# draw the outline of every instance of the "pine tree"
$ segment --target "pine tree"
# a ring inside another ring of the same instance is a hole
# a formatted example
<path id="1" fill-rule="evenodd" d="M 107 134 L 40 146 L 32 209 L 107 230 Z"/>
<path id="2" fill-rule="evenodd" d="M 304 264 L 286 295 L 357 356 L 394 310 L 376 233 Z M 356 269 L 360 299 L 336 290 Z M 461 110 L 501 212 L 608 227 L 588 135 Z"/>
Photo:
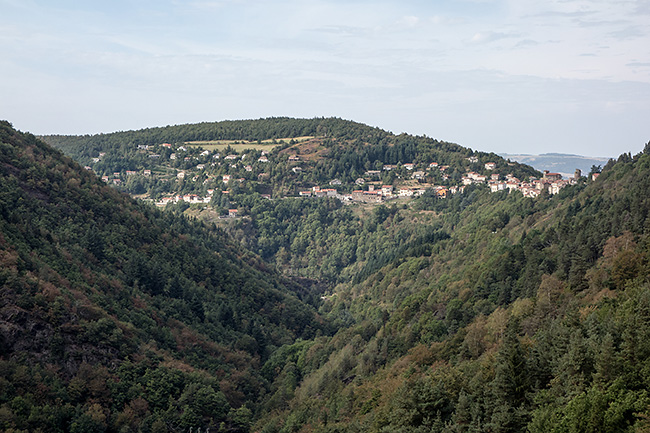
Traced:
<path id="1" fill-rule="evenodd" d="M 517 320 L 511 317 L 508 322 L 504 336 L 504 340 L 497 357 L 497 364 L 495 368 L 495 377 L 492 383 L 492 393 L 494 397 L 494 407 L 491 420 L 493 430 L 497 432 L 517 432 L 522 430 L 526 423 L 525 408 L 527 404 L 526 393 L 529 388 L 529 377 L 526 365 L 526 354 L 518 338 L 519 324 Z"/>

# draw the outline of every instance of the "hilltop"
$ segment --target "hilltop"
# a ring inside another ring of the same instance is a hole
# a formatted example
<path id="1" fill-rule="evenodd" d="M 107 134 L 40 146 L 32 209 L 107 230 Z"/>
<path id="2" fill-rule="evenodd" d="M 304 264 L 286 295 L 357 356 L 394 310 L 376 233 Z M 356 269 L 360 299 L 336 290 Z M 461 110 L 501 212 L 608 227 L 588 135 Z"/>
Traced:
<path id="1" fill-rule="evenodd" d="M 184 125 L 81 137 L 49 136 L 43 139 L 64 151 L 118 189 L 152 202 L 166 210 L 179 211 L 218 224 L 246 246 L 286 274 L 313 277 L 330 282 L 340 282 L 354 274 L 376 247 L 366 234 L 373 226 L 362 223 L 364 213 L 378 207 L 381 215 L 384 206 L 396 207 L 411 206 L 413 199 L 420 196 L 450 199 L 467 188 L 484 185 L 495 191 L 518 189 L 533 197 L 548 190 L 558 191 L 563 184 L 552 189 L 552 182 L 544 180 L 542 174 L 528 166 L 506 161 L 494 154 L 473 151 L 453 143 L 405 134 L 398 135 L 354 122 L 333 118 L 300 119 L 279 118 Z M 404 228 L 390 243 L 413 236 L 417 226 Z M 359 241 L 369 244 L 368 248 L 358 249 Z M 348 209 L 349 202 L 359 206 Z"/>
<path id="2" fill-rule="evenodd" d="M 473 151 L 456 144 L 405 134 L 398 135 L 357 123 L 335 118 L 298 119 L 272 118 L 246 121 L 231 121 L 174 126 L 91 136 L 45 136 L 44 141 L 62 150 L 93 171 L 131 194 L 139 194 L 155 200 L 184 193 L 191 192 L 210 201 L 208 190 L 214 192 L 230 191 L 233 186 L 273 197 L 295 197 L 308 190 L 333 189 L 349 195 L 354 190 L 368 191 L 370 184 L 379 189 L 384 185 L 390 185 L 396 197 L 401 189 L 404 195 L 436 188 L 449 195 L 463 185 L 462 178 L 469 173 L 485 176 L 495 181 L 505 181 L 507 174 L 525 181 L 531 177 L 540 177 L 541 173 L 519 163 L 509 163 L 494 154 Z M 380 202 L 385 195 L 375 195 L 371 198 Z"/>

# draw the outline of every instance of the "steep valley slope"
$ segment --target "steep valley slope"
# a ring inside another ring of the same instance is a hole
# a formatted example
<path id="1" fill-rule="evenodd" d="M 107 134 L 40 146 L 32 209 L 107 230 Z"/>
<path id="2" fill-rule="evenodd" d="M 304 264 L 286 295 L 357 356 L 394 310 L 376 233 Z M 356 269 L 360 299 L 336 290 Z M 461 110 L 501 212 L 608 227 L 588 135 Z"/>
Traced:
<path id="1" fill-rule="evenodd" d="M 105 185 L 100 179 L 33 136 L 15 131 L 7 121 L 0 124 L 0 283 L 2 290 L 0 317 L 0 431 L 163 431 L 221 425 L 226 430 L 246 431 L 269 384 L 259 369 L 276 347 L 330 332 L 330 328 L 311 306 L 300 300 L 305 291 L 296 283 L 271 271 L 258 257 L 241 249 L 219 230 L 142 204 Z"/>

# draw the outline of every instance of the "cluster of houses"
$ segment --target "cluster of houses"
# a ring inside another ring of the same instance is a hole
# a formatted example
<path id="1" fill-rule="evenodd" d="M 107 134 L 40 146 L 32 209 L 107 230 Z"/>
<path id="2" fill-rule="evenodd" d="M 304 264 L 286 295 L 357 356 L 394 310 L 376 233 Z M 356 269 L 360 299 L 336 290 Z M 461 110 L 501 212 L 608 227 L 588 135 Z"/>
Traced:
<path id="1" fill-rule="evenodd" d="M 344 200 L 370 203 L 383 201 L 400 198 L 409 198 L 421 196 L 428 191 L 433 191 L 437 197 L 443 199 L 448 197 L 449 195 L 464 191 L 464 186 L 454 186 L 448 187 L 440 185 L 426 187 L 415 187 L 403 186 L 396 190 L 392 185 L 383 185 L 379 188 L 375 189 L 374 185 L 369 185 L 368 190 L 355 190 L 349 195 L 341 196 Z"/>
<path id="2" fill-rule="evenodd" d="M 98 156 L 98 157 L 91 158 L 93 163 L 98 163 L 101 159 L 103 157 L 106 155 L 106 152 L 100 152 Z M 84 168 L 89 169 L 91 168 L 87 166 Z"/>
<path id="3" fill-rule="evenodd" d="M 102 180 L 106 183 L 112 183 L 115 185 L 120 185 L 123 180 L 122 174 L 119 172 L 114 172 L 112 176 L 104 175 L 102 176 Z M 125 172 L 126 178 L 140 173 L 138 171 L 126 170 Z M 151 170 L 146 169 L 141 172 L 146 177 L 151 177 Z M 88 170 L 91 170 L 91 167 L 84 167 Z"/>
<path id="4" fill-rule="evenodd" d="M 406 163 L 401 166 L 412 174 L 410 174 L 410 179 L 421 180 L 426 177 L 426 172 L 422 170 L 416 170 L 416 167 L 414 163 Z M 450 166 L 446 165 L 440 165 L 436 162 L 431 162 L 425 167 L 429 170 L 439 170 L 443 180 L 448 180 L 449 176 L 445 173 Z M 369 170 L 364 173 L 365 178 L 379 178 L 381 175 L 381 170 Z M 399 165 L 383 165 L 382 171 L 392 171 L 398 169 Z M 360 178 L 355 182 L 359 185 L 363 185 L 365 182 L 364 178 Z"/>
<path id="5" fill-rule="evenodd" d="M 321 189 L 320 186 L 315 186 L 308 190 L 299 191 L 299 197 L 339 197 L 338 191 L 336 189 L 332 188 Z"/>
<path id="6" fill-rule="evenodd" d="M 370 182 L 381 177 L 382 171 L 390 171 L 398 169 L 398 165 L 388 165 L 383 165 L 382 170 L 369 170 L 365 172 L 364 176 L 356 179 L 355 184 L 360 187 L 368 183 L 368 190 L 355 190 L 350 194 L 338 194 L 335 189 L 322 189 L 318 186 L 299 192 L 299 197 L 335 197 L 345 202 L 354 202 L 375 203 L 398 198 L 410 198 L 420 196 L 432 189 L 437 197 L 443 199 L 452 194 L 464 191 L 465 185 L 487 181 L 485 177 L 472 172 L 471 182 L 463 182 L 463 185 L 449 187 L 440 185 L 436 186 L 417 186 L 413 187 L 401 186 L 398 190 L 392 185 L 383 185 L 379 187 Z M 426 171 L 416 170 L 415 163 L 406 163 L 401 165 L 406 170 L 412 172 L 411 179 L 420 181 L 426 179 Z M 431 162 L 425 167 L 429 170 L 439 170 L 443 180 L 448 180 L 449 176 L 446 172 L 450 166 L 446 165 L 441 165 L 436 162 Z M 496 163 L 486 163 L 486 169 L 491 170 L 496 167 Z M 335 179 L 330 182 L 330 185 L 341 185 L 341 180 Z M 477 157 L 469 157 L 470 162 L 478 162 Z"/>
<path id="7" fill-rule="evenodd" d="M 377 203 L 395 199 L 417 197 L 429 192 L 439 198 L 444 199 L 459 192 L 463 192 L 466 186 L 474 184 L 487 184 L 491 192 L 507 191 L 520 191 L 525 197 L 536 197 L 546 191 L 550 194 L 556 194 L 564 187 L 575 183 L 580 176 L 579 169 L 573 179 L 562 179 L 562 174 L 545 171 L 541 179 L 530 179 L 524 183 L 509 173 L 505 178 L 494 172 L 498 165 L 494 162 L 488 162 L 483 165 L 483 174 L 471 171 L 462 176 L 461 182 L 453 186 L 434 185 L 426 183 L 427 173 L 436 170 L 444 183 L 449 184 L 450 174 L 449 166 L 433 162 L 421 164 L 407 163 L 396 165 L 383 165 L 380 170 L 369 170 L 354 182 L 357 189 L 349 193 L 339 193 L 336 187 L 343 185 L 339 179 L 333 179 L 327 187 L 316 186 L 298 192 L 298 197 L 333 197 L 345 202 Z M 173 147 L 168 143 L 163 143 L 161 147 L 170 148 L 174 153 L 168 154 L 170 160 L 182 159 L 186 161 L 197 160 L 198 165 L 185 169 L 176 169 L 175 177 L 179 180 L 190 178 L 196 182 L 209 166 L 224 165 L 233 168 L 241 167 L 247 172 L 253 172 L 255 162 L 265 164 L 271 162 L 265 151 L 253 158 L 248 155 L 229 154 L 224 156 L 208 150 L 193 153 L 188 156 L 180 156 L 189 150 L 184 146 Z M 156 206 L 163 207 L 170 203 L 207 204 L 211 202 L 214 189 L 209 189 L 206 196 L 191 194 L 166 196 L 155 202 Z M 102 176 L 104 182 L 119 185 L 130 176 L 141 174 L 146 177 L 152 175 L 151 170 L 139 172 L 127 170 L 124 174 L 117 172 L 110 176 Z M 243 174 L 235 170 L 236 174 L 208 175 L 204 183 L 221 180 L 224 186 L 232 182 L 244 183 L 245 179 L 238 177 Z M 399 169 L 400 177 L 409 179 L 399 186 L 381 184 L 382 172 L 388 172 Z M 161 156 L 150 152 L 161 149 L 139 144 L 138 149 L 148 152 L 155 157 Z M 299 155 L 289 155 L 288 161 L 295 163 L 301 162 Z M 303 171 L 299 164 L 292 164 L 291 170 L 295 173 Z M 230 209 L 227 217 L 233 218 L 237 216 L 237 209 Z M 476 156 L 465 158 L 471 163 L 478 164 L 479 160 Z M 257 178 L 261 181 L 268 177 L 269 173 L 260 173 Z M 97 162 L 105 155 L 101 153 L 93 162 Z M 253 160 L 244 162 L 248 157 Z M 265 199 L 271 197 L 264 194 Z M 221 193 L 228 194 L 228 190 Z"/>
<path id="8" fill-rule="evenodd" d="M 335 189 L 322 189 L 317 186 L 309 190 L 299 192 L 299 197 L 336 197 L 343 201 L 373 203 L 398 198 L 404 198 L 421 196 L 428 190 L 433 190 L 437 197 L 443 199 L 459 192 L 463 192 L 466 186 L 474 184 L 487 184 L 491 192 L 508 191 L 519 191 L 526 197 L 536 197 L 545 191 L 552 195 L 559 193 L 562 188 L 575 184 L 581 175 L 580 170 L 576 170 L 574 177 L 569 179 L 563 179 L 561 173 L 551 173 L 546 169 L 541 179 L 532 178 L 527 182 L 522 182 L 511 174 L 506 175 L 505 180 L 501 179 L 499 174 L 495 173 L 488 176 L 473 172 L 466 173 L 462 178 L 462 185 L 454 186 L 402 187 L 397 190 L 391 185 L 383 185 L 377 189 L 374 184 L 369 184 L 368 190 L 356 190 L 349 194 L 338 194 Z M 438 169 L 444 173 L 449 167 L 434 162 L 429 164 L 428 169 Z M 366 178 L 380 177 L 381 172 L 377 170 L 370 170 L 365 173 Z M 490 171 L 496 169 L 496 163 L 489 162 L 484 164 L 485 170 Z M 415 179 L 423 179 L 425 176 L 424 172 L 416 172 L 410 178 Z M 368 181 L 363 178 L 358 178 L 355 183 L 360 186 L 365 185 Z M 414 164 L 403 164 L 407 170 L 414 170 Z M 336 179 L 331 181 L 329 185 L 341 185 L 340 181 Z M 387 165 L 382 169 L 392 171 L 396 166 Z M 478 162 L 477 158 L 469 157 L 470 162 Z M 443 179 L 449 179 L 443 173 Z"/>
<path id="9" fill-rule="evenodd" d="M 322 188 L 318 186 L 313 187 L 309 190 L 304 190 L 299 192 L 299 197 L 334 197 L 345 202 L 352 202 L 375 203 L 398 198 L 409 198 L 423 195 L 428 190 L 433 190 L 438 198 L 446 198 L 450 194 L 464 191 L 464 186 L 454 186 L 450 187 L 440 186 L 436 186 L 427 188 L 421 187 L 413 187 L 403 186 L 396 190 L 392 185 L 383 185 L 379 188 L 373 184 L 369 184 L 367 190 L 355 190 L 348 194 L 339 194 L 337 190 L 332 188 Z"/>
<path id="10" fill-rule="evenodd" d="M 489 179 L 485 176 L 472 172 L 467 173 L 462 179 L 463 185 L 480 184 L 488 184 L 491 192 L 495 192 L 507 190 L 510 191 L 519 191 L 526 197 L 536 197 L 545 191 L 552 195 L 559 193 L 561 189 L 569 185 L 575 184 L 581 175 L 580 170 L 576 170 L 574 177 L 569 179 L 563 179 L 561 174 L 557 173 L 551 173 L 545 169 L 542 179 L 530 178 L 528 182 L 522 182 L 511 174 L 507 175 L 505 181 L 501 180 L 498 174 L 492 174 Z"/>
<path id="11" fill-rule="evenodd" d="M 205 204 L 210 202 L 214 193 L 214 189 L 208 189 L 207 192 L 208 195 L 204 197 L 194 194 L 176 195 L 164 197 L 154 204 L 159 207 L 164 207 L 169 204 L 184 202 L 191 204 Z"/>

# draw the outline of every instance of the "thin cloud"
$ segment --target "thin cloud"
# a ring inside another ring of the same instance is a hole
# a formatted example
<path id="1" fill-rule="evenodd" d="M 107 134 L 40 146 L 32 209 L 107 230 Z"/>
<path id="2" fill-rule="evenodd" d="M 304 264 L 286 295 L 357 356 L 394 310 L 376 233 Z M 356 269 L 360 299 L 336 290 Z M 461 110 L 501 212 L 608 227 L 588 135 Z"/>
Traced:
<path id="1" fill-rule="evenodd" d="M 240 0 L 231 0 L 211 1 L 207 0 L 205 1 L 193 1 L 189 2 L 179 1 L 173 1 L 173 5 L 179 8 L 187 8 L 198 11 L 203 12 L 212 12 L 219 11 L 228 6 L 232 4 L 237 4 L 243 2 Z"/>
<path id="2" fill-rule="evenodd" d="M 471 38 L 470 42 L 476 44 L 481 44 L 488 43 L 504 39 L 513 38 L 519 37 L 515 34 L 511 34 L 500 32 L 495 32 L 489 31 L 487 32 L 481 32 L 475 33 L 473 37 Z"/>
<path id="3" fill-rule="evenodd" d="M 398 20 L 397 23 L 398 25 L 411 28 L 418 26 L 419 25 L 421 21 L 418 17 L 414 16 L 405 16 Z"/>
<path id="4" fill-rule="evenodd" d="M 534 47 L 540 45 L 540 42 L 530 39 L 525 39 L 520 41 L 515 44 L 514 48 L 517 49 L 529 48 Z"/>
<path id="5" fill-rule="evenodd" d="M 629 26 L 620 30 L 609 33 L 609 35 L 615 38 L 623 40 L 631 39 L 642 38 L 647 36 L 647 30 L 640 26 Z"/>
<path id="6" fill-rule="evenodd" d="M 558 17 L 569 18 L 582 18 L 586 17 L 591 16 L 597 13 L 596 11 L 566 11 L 548 10 L 529 15 L 529 17 L 556 18 Z"/>
<path id="7" fill-rule="evenodd" d="M 638 1 L 637 4 L 635 11 L 636 14 L 641 14 L 646 15 L 650 14 L 650 1 L 644 0 L 646 1 Z"/>
<path id="8" fill-rule="evenodd" d="M 650 67 L 650 62 L 629 62 L 631 63 L 627 63 L 626 66 L 633 67 Z"/>
<path id="9" fill-rule="evenodd" d="M 331 34 L 345 36 L 356 36 L 354 37 L 368 35 L 370 32 L 367 28 L 351 26 L 343 25 L 327 25 L 319 28 L 309 29 L 310 32 L 319 33 Z"/>
<path id="10" fill-rule="evenodd" d="M 630 20 L 595 20 L 591 21 L 583 20 L 576 20 L 576 23 L 581 27 L 608 27 L 626 25 L 630 24 Z"/>

